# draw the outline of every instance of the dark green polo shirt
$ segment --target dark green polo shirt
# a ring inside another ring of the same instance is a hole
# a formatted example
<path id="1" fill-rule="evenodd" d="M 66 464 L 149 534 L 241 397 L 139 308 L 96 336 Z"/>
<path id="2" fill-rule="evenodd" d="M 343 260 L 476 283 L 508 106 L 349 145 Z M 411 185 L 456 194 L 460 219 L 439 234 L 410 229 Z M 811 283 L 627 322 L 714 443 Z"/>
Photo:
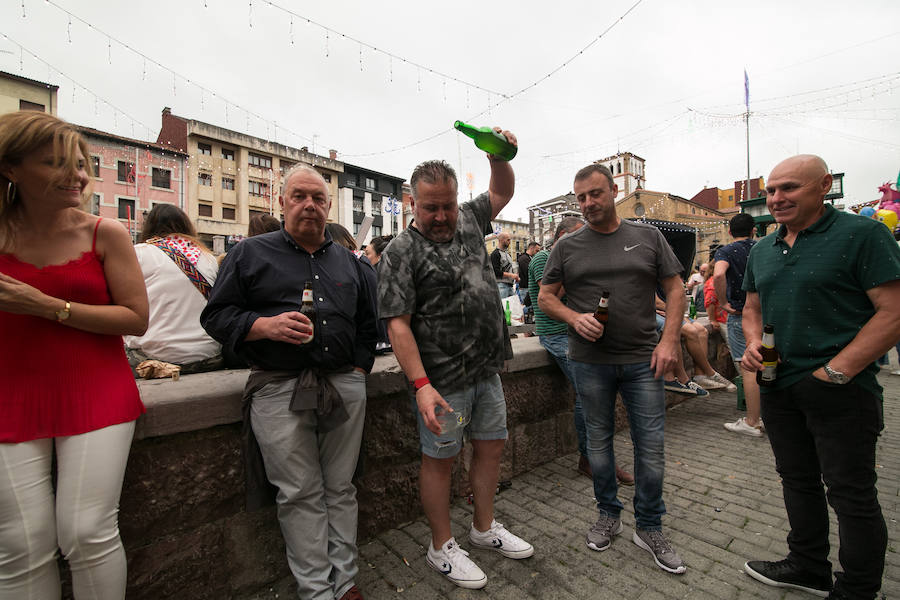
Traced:
<path id="1" fill-rule="evenodd" d="M 775 387 L 760 389 L 763 393 L 790 386 L 828 362 L 844 348 L 876 312 L 865 291 L 900 278 L 900 250 L 886 226 L 872 219 L 838 211 L 827 203 L 825 213 L 816 223 L 799 233 L 792 248 L 783 241 L 786 231 L 783 226 L 757 243 L 751 251 L 743 285 L 745 291 L 759 293 L 764 324 L 773 324 L 776 345 L 781 357 Z M 860 386 L 880 397 L 882 389 L 875 378 L 879 368 L 873 363 L 853 378 Z"/>

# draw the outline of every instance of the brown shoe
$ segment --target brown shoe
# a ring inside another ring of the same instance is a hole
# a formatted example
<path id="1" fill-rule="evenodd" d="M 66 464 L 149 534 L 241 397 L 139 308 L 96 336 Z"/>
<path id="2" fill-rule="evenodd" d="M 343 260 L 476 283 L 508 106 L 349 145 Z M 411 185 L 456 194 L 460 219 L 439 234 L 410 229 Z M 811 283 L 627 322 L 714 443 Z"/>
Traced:
<path id="1" fill-rule="evenodd" d="M 627 486 L 633 486 L 635 483 L 634 476 L 630 473 L 622 469 L 616 464 L 615 471 L 617 480 L 619 484 Z"/>
<path id="2" fill-rule="evenodd" d="M 581 455 L 577 467 L 578 472 L 587 477 L 592 479 L 592 473 L 591 469 L 590 464 L 586 456 Z"/>
<path id="3" fill-rule="evenodd" d="M 357 586 L 353 585 L 344 595 L 341 596 L 340 600 L 364 600 L 364 598 Z"/>

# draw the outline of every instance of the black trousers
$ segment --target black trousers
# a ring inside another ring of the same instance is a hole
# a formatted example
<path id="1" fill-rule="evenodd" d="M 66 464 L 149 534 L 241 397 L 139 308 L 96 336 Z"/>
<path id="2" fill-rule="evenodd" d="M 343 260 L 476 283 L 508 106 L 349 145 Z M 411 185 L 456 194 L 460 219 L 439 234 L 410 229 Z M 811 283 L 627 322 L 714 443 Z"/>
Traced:
<path id="1" fill-rule="evenodd" d="M 810 375 L 786 389 L 762 394 L 762 415 L 776 461 L 776 468 L 782 479 L 784 500 L 791 528 L 787 538 L 790 561 L 811 572 L 830 576 L 829 547 L 829 519 L 826 502 L 834 509 L 838 519 L 840 547 L 838 557 L 844 573 L 836 573 L 835 588 L 851 598 L 874 599 L 881 586 L 887 540 L 887 532 L 876 490 L 875 458 L 876 440 L 883 427 L 882 399 L 862 389 L 854 382 L 844 385 L 821 381 Z"/>

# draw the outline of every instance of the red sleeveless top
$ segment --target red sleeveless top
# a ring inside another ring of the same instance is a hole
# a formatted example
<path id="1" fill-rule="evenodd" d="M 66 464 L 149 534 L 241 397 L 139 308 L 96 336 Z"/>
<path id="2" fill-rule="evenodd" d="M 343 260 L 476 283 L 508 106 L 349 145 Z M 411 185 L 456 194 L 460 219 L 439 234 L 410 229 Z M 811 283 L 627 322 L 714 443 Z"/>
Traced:
<path id="1" fill-rule="evenodd" d="M 128 364 L 121 336 L 90 333 L 43 318 L 0 311 L 0 443 L 17 443 L 36 439 L 75 435 L 134 420 L 145 411 L 135 381 Z M 0 254 L 0 272 L 30 285 L 51 296 L 73 302 L 107 306 L 111 300 L 102 265 L 95 251 L 98 219 L 91 250 L 62 265 L 51 265 L 41 268 L 21 261 L 11 254 Z"/>

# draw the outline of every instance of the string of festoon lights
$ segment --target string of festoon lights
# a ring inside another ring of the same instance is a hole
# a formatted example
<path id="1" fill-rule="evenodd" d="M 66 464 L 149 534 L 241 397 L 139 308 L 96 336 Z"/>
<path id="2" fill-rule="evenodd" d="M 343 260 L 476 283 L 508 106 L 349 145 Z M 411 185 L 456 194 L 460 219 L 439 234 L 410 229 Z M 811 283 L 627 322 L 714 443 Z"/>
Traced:
<path id="1" fill-rule="evenodd" d="M 72 100 L 74 104 L 76 97 L 76 93 L 79 89 L 90 95 L 93 100 L 95 117 L 99 114 L 102 105 L 109 107 L 113 112 L 113 116 L 116 123 L 120 115 L 131 122 L 132 137 L 136 137 L 135 125 L 142 127 L 146 132 L 146 138 L 153 137 L 153 129 L 148 125 L 111 102 L 90 88 L 79 82 L 71 76 L 50 63 L 31 50 L 27 48 L 4 32 L 0 32 L 0 37 L 17 47 L 21 57 L 27 54 L 32 58 L 47 67 L 51 75 L 53 71 L 63 78 L 69 81 L 71 85 Z M 20 57 L 20 72 L 24 72 L 24 66 Z"/>
<path id="2" fill-rule="evenodd" d="M 142 81 L 146 81 L 148 64 L 171 75 L 173 96 L 177 96 L 179 85 L 189 86 L 199 91 L 201 108 L 203 110 L 207 94 L 223 104 L 226 124 L 231 125 L 238 113 L 242 113 L 246 117 L 245 126 L 249 131 L 251 117 L 265 126 L 267 140 L 279 131 L 309 143 L 316 143 L 313 139 L 276 123 L 242 105 L 232 101 L 213 90 L 178 72 L 147 55 L 125 42 L 51 0 L 44 0 L 46 4 L 65 14 L 68 19 L 66 34 L 68 42 L 72 43 L 72 22 L 81 23 L 91 31 L 106 38 L 107 44 L 107 60 L 112 65 L 113 55 L 113 43 L 141 59 L 143 66 L 141 74 Z M 442 79 L 443 94 L 445 101 L 447 80 L 466 88 L 466 107 L 470 106 L 471 90 L 487 94 L 488 104 L 496 97 L 505 98 L 503 93 L 462 79 L 430 66 L 387 51 L 267 0 L 257 0 L 257 4 L 264 4 L 285 14 L 289 21 L 288 35 L 293 46 L 294 19 L 324 31 L 325 55 L 330 56 L 330 41 L 332 37 L 358 44 L 360 71 L 364 68 L 362 49 L 365 48 L 388 58 L 388 81 L 394 82 L 394 62 L 416 68 L 417 90 L 422 92 L 422 73 Z M 248 27 L 253 28 L 254 5 L 250 0 L 248 15 Z M 22 18 L 27 18 L 25 0 L 22 0 Z M 426 139 L 434 138 L 437 134 Z"/>

